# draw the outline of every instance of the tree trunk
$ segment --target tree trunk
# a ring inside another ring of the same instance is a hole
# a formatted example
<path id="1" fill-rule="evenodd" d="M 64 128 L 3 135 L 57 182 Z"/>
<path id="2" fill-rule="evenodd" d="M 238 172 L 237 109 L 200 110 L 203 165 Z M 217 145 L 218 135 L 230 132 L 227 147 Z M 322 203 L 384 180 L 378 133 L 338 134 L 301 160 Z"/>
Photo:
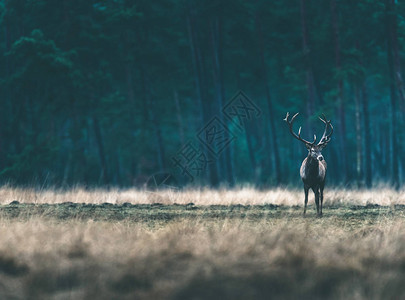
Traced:
<path id="1" fill-rule="evenodd" d="M 363 185 L 363 156 L 362 143 L 363 145 L 362 136 L 361 120 L 360 115 L 360 94 L 359 89 L 357 86 L 355 89 L 355 109 L 356 131 L 356 172 L 357 186 L 360 187 Z"/>
<path id="2" fill-rule="evenodd" d="M 363 157 L 365 158 L 364 162 L 365 178 L 366 187 L 371 188 L 372 186 L 372 159 L 371 154 L 372 150 L 371 145 L 371 135 L 370 120 L 368 103 L 368 99 L 366 85 L 364 82 L 362 89 L 361 98 L 362 110 L 364 118 L 364 149 L 363 153 L 364 153 Z"/>
<path id="3" fill-rule="evenodd" d="M 344 184 L 350 180 L 348 161 L 345 149 L 347 144 L 346 133 L 345 106 L 343 95 L 343 81 L 341 75 L 341 55 L 340 38 L 338 22 L 337 17 L 337 13 L 336 0 L 331 0 L 330 3 L 331 16 L 331 20 L 333 32 L 334 45 L 335 53 L 335 61 L 336 73 L 338 74 L 337 91 L 337 95 L 336 102 L 338 103 L 337 112 L 339 121 L 338 125 L 339 131 L 339 149 L 341 161 L 341 166 L 343 169 L 342 175 Z"/>
<path id="4" fill-rule="evenodd" d="M 133 85 L 132 66 L 130 63 L 126 63 L 125 68 L 126 72 L 126 76 L 127 94 L 127 98 L 130 104 L 130 108 L 134 108 L 136 104 L 135 101 L 135 94 Z"/>
<path id="5" fill-rule="evenodd" d="M 255 156 L 255 153 L 253 145 L 252 136 L 251 124 L 249 124 L 245 123 L 245 135 L 247 143 L 248 148 L 248 152 L 250 161 L 252 167 L 251 169 L 253 170 L 252 174 L 256 184 L 257 180 L 256 175 L 257 164 Z"/>
<path id="6" fill-rule="evenodd" d="M 211 109 L 215 113 L 220 112 L 224 102 L 224 91 L 222 71 L 222 22 L 221 13 L 219 13 L 219 16 L 214 17 L 210 23 L 210 27 L 212 50 L 213 72 L 214 94 L 215 94 L 214 98 L 216 99 L 215 104 Z M 227 178 L 226 162 L 229 150 L 228 146 L 218 159 L 218 173 L 220 178 Z M 222 113 L 219 113 L 219 118 L 223 123 L 226 122 Z M 222 10 L 222 5 L 220 4 L 219 10 Z M 227 138 L 229 136 L 226 131 Z"/>
<path id="7" fill-rule="evenodd" d="M 316 89 L 314 84 L 313 71 L 311 59 L 310 47 L 308 39 L 307 19 L 306 12 L 306 5 L 305 0 L 300 0 L 300 9 L 301 23 L 302 43 L 302 47 L 304 63 L 306 80 L 307 94 L 306 111 L 307 115 L 307 124 L 308 136 L 311 136 L 313 131 L 312 125 L 310 119 L 313 115 L 315 110 L 316 94 Z"/>
<path id="8" fill-rule="evenodd" d="M 397 13 L 396 9 L 397 1 L 395 0 L 388 0 L 388 5 L 390 22 L 390 30 L 389 37 L 391 40 L 392 54 L 394 74 L 397 90 L 398 88 L 398 93 L 400 100 L 400 105 L 402 109 L 405 109 L 405 94 L 404 83 L 403 83 L 401 67 L 399 51 L 398 32 L 398 28 Z"/>
<path id="9" fill-rule="evenodd" d="M 196 40 L 195 34 L 193 29 L 193 25 L 191 19 L 191 11 L 190 13 L 191 8 L 189 8 L 187 12 L 187 26 L 189 38 L 189 42 L 192 60 L 192 63 L 194 71 L 194 78 L 196 90 L 196 94 L 198 105 L 200 108 L 204 107 L 203 106 L 202 99 L 201 84 L 199 71 L 197 59 L 197 54 L 196 43 L 195 38 Z M 197 123 L 197 127 L 199 127 L 204 121 L 204 113 L 202 109 L 201 109 L 199 111 L 199 119 Z"/>
<path id="10" fill-rule="evenodd" d="M 262 68 L 262 73 L 267 104 L 269 115 L 269 119 L 271 132 L 273 141 L 272 144 L 273 147 L 271 153 L 273 154 L 274 158 L 276 176 L 276 182 L 277 184 L 281 183 L 281 175 L 280 160 L 277 130 L 275 123 L 275 118 L 273 105 L 270 92 L 270 88 L 268 80 L 266 65 L 264 43 L 263 32 L 263 28 L 262 23 L 260 17 L 256 14 L 256 28 L 258 37 L 259 45 L 260 57 L 260 61 Z"/>
<path id="11" fill-rule="evenodd" d="M 176 112 L 178 125 L 178 128 L 180 140 L 181 145 L 183 145 L 185 144 L 184 133 L 184 128 L 182 115 L 181 110 L 178 93 L 177 90 L 174 90 L 174 100 L 176 108 Z"/>
<path id="12" fill-rule="evenodd" d="M 187 23 L 190 42 L 190 46 L 195 74 L 195 78 L 197 93 L 197 98 L 199 99 L 200 109 L 200 115 L 202 122 L 201 126 L 206 126 L 210 120 L 210 105 L 211 101 L 208 95 L 208 87 L 206 83 L 207 76 L 206 75 L 206 68 L 202 51 L 203 47 L 198 34 L 198 26 L 195 24 L 196 20 L 199 16 L 193 14 L 192 7 L 189 5 L 187 13 Z M 211 155 L 207 150 L 205 154 L 212 163 L 208 164 L 209 176 L 210 184 L 215 187 L 219 185 L 217 159 Z"/>
<path id="13" fill-rule="evenodd" d="M 390 122 L 391 120 L 390 129 L 390 135 L 391 139 L 390 148 L 391 182 L 393 186 L 397 189 L 399 188 L 398 154 L 397 137 L 397 104 L 398 102 L 397 97 L 397 93 L 395 75 L 396 70 L 394 52 L 394 48 L 395 40 L 397 40 L 396 31 L 396 20 L 394 17 L 393 4 L 394 6 L 394 0 L 386 0 L 386 15 L 387 57 L 389 70 L 390 88 Z"/>
<path id="14" fill-rule="evenodd" d="M 151 89 L 148 83 L 147 76 L 145 69 L 141 66 L 141 76 L 142 86 L 144 101 L 147 111 L 150 120 L 152 125 L 156 140 L 157 150 L 157 160 L 160 172 L 162 172 L 166 169 L 165 158 L 165 149 L 159 120 L 156 116 L 155 107 L 153 99 L 151 95 Z"/>
<path id="15" fill-rule="evenodd" d="M 109 175 L 108 171 L 106 158 L 104 146 L 104 143 L 100 126 L 97 116 L 93 116 L 93 128 L 98 151 L 99 158 L 101 167 L 100 178 L 103 183 L 109 183 Z"/>

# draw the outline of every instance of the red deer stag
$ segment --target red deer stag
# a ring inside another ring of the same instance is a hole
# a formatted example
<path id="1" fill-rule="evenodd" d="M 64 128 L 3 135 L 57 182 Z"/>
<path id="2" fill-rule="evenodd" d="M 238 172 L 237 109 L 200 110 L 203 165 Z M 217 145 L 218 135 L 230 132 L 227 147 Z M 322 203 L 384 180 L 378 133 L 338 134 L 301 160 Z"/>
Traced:
<path id="1" fill-rule="evenodd" d="M 287 122 L 291 134 L 296 138 L 304 143 L 308 150 L 308 156 L 303 161 L 300 170 L 300 175 L 304 184 L 305 198 L 304 214 L 305 216 L 308 199 L 308 192 L 311 187 L 315 195 L 315 200 L 318 216 L 322 216 L 323 194 L 327 165 L 321 153 L 328 143 L 333 132 L 333 127 L 330 120 L 328 121 L 324 115 L 318 118 L 325 124 L 324 134 L 317 145 L 316 142 L 316 135 L 314 135 L 314 140 L 312 143 L 305 140 L 300 136 L 301 132 L 301 126 L 299 129 L 297 135 L 293 130 L 293 122 L 299 113 L 296 113 L 289 121 L 289 114 L 288 112 L 285 119 L 283 120 Z M 328 134 L 328 128 L 330 128 L 329 132 Z M 320 207 L 319 204 L 319 199 L 320 201 Z"/>

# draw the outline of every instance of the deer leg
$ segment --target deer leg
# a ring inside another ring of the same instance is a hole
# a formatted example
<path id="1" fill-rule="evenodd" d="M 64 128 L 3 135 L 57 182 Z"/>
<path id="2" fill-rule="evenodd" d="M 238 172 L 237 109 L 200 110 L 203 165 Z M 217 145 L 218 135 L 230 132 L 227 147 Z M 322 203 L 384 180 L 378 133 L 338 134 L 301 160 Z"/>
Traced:
<path id="1" fill-rule="evenodd" d="M 304 209 L 304 215 L 306 214 L 306 210 L 308 201 L 308 194 L 309 188 L 305 186 L 304 187 L 305 196 Z"/>
<path id="2" fill-rule="evenodd" d="M 315 196 L 315 200 L 317 212 L 318 217 L 320 215 L 319 206 L 319 189 L 317 188 L 315 189 L 313 189 Z"/>
<path id="3" fill-rule="evenodd" d="M 322 185 L 320 188 L 320 215 L 324 214 L 322 213 L 323 203 L 323 192 L 324 188 Z"/>

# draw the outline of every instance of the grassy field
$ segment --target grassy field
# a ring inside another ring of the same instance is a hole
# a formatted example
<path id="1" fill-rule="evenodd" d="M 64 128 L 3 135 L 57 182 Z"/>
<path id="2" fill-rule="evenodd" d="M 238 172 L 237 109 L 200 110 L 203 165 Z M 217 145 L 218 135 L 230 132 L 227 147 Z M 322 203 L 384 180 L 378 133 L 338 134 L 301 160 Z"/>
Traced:
<path id="1" fill-rule="evenodd" d="M 268 299 L 272 298 L 281 299 L 400 299 L 405 297 L 405 193 L 383 188 L 370 191 L 330 189 L 325 195 L 324 218 L 316 218 L 312 197 L 306 218 L 302 216 L 303 191 L 279 189 L 260 191 L 249 188 L 226 191 L 201 190 L 152 192 L 133 190 L 87 190 L 78 188 L 66 191 L 54 190 L 16 189 L 4 186 L 0 191 L 0 299 Z"/>

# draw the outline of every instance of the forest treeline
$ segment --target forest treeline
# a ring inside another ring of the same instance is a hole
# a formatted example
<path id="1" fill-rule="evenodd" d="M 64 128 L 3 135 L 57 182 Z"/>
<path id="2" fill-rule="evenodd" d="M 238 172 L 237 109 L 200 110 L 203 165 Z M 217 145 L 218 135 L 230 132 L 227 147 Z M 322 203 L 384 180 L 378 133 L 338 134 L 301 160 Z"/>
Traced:
<path id="1" fill-rule="evenodd" d="M 131 1 L 127 0 L 83 1 L 75 0 L 0 0 L 0 181 L 18 184 L 95 185 L 140 186 L 155 174 L 171 174 L 182 184 L 231 185 L 248 182 L 261 187 L 299 183 L 299 167 L 307 152 L 304 145 L 291 136 L 283 119 L 287 113 L 300 112 L 293 129 L 302 128 L 302 136 L 308 140 L 315 134 L 320 137 L 325 126 L 317 119 L 323 112 L 335 127 L 332 140 L 323 152 L 328 164 L 328 180 L 330 184 L 351 184 L 368 187 L 384 181 L 398 188 L 404 181 L 405 160 L 404 141 L 405 91 L 403 75 L 405 36 L 405 2 L 392 0 L 314 0 L 270 1 L 214 0 L 210 1 L 182 0 Z"/>

